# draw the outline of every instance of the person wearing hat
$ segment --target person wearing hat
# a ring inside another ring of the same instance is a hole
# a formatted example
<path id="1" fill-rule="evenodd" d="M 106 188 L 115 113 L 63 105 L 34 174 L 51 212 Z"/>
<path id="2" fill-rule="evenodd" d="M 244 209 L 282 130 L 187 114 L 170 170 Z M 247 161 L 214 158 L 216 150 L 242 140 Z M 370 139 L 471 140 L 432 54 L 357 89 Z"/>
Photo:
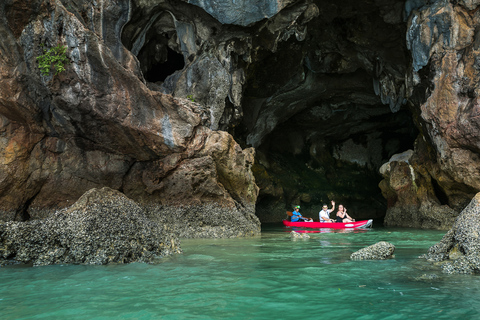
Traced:
<path id="1" fill-rule="evenodd" d="M 300 210 L 300 206 L 295 206 L 294 210 L 292 213 L 291 221 L 294 222 L 303 222 L 301 221 L 311 222 L 312 220 L 308 218 L 302 216 L 299 211 Z"/>
<path id="2" fill-rule="evenodd" d="M 319 213 L 319 221 L 322 222 L 335 222 L 335 220 L 330 218 L 330 213 L 334 211 L 335 207 L 335 203 L 332 199 L 331 203 L 333 208 L 329 209 L 328 208 L 327 204 L 324 204 L 321 211 Z"/>

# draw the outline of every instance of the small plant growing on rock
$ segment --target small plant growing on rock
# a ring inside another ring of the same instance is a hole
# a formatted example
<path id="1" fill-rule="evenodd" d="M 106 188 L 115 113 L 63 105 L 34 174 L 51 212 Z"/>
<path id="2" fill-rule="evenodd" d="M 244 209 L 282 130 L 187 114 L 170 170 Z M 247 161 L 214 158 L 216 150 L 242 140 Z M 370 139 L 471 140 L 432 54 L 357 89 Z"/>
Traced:
<path id="1" fill-rule="evenodd" d="M 43 76 L 48 76 L 53 67 L 55 71 L 54 75 L 56 75 L 64 71 L 65 71 L 65 66 L 69 61 L 66 55 L 66 51 L 67 47 L 59 44 L 57 46 L 49 49 L 43 48 L 44 54 L 39 56 L 36 58 L 39 64 L 39 68 Z"/>
<path id="2" fill-rule="evenodd" d="M 194 95 L 187 95 L 187 99 L 188 99 L 193 102 L 195 102 L 195 100 L 193 96 Z"/>

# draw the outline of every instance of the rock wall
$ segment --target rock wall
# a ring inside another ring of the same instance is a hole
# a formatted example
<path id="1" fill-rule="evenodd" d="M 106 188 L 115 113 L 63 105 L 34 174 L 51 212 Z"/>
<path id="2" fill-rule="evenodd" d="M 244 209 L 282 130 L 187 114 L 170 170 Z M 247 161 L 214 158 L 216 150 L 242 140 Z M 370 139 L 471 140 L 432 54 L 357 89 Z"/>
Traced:
<path id="1" fill-rule="evenodd" d="M 477 1 L 459 1 L 455 3 L 447 1 L 435 1 L 431 3 L 424 2 L 411 12 L 407 24 L 407 44 L 412 56 L 411 66 L 407 75 L 408 95 L 420 133 L 410 161 L 391 161 L 388 165 L 389 169 L 382 172 L 385 178 L 380 185 L 384 194 L 390 200 L 385 223 L 392 225 L 423 227 L 449 228 L 453 223 L 454 219 L 480 189 L 479 158 L 478 84 L 479 78 L 478 53 L 478 29 L 480 18 Z"/>
<path id="2" fill-rule="evenodd" d="M 106 186 L 120 191 L 145 206 L 162 206 L 163 210 L 157 214 L 174 216 L 178 206 L 193 206 L 197 215 L 209 216 L 213 206 L 227 215 L 248 217 L 249 221 L 244 234 L 258 234 L 260 222 L 254 217 L 255 204 L 258 191 L 251 170 L 254 154 L 253 149 L 242 149 L 227 132 L 212 132 L 209 128 L 208 109 L 187 99 L 177 99 L 147 87 L 138 60 L 121 42 L 121 34 L 135 4 L 130 1 L 103 1 L 99 4 L 91 1 L 32 1 L 26 6 L 23 1 L 10 0 L 0 3 L 0 33 L 3 40 L 0 45 L 0 120 L 1 125 L 0 186 L 1 219 L 6 221 L 35 219 L 47 217 L 55 210 L 69 206 L 87 190 Z M 36 59 L 43 53 L 42 48 L 50 48 L 58 44 L 67 46 L 66 55 L 70 62 L 62 74 L 41 76 Z M 187 214 L 184 219 L 197 223 Z"/>
<path id="3" fill-rule="evenodd" d="M 480 222 L 480 194 L 476 194 L 475 196 L 462 212 L 451 228 L 445 235 L 440 242 L 431 247 L 426 254 L 421 256 L 430 262 L 440 267 L 443 272 L 450 274 L 458 273 L 463 274 L 472 274 L 480 272 L 479 237 L 478 230 Z"/>

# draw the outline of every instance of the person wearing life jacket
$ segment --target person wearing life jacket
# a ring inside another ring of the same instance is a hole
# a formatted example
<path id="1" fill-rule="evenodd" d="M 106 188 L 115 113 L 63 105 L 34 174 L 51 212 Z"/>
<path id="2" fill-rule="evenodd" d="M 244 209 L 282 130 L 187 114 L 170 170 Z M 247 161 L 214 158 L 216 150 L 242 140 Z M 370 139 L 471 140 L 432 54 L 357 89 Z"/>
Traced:
<path id="1" fill-rule="evenodd" d="M 302 216 L 299 211 L 300 210 L 300 206 L 295 206 L 294 210 L 292 213 L 291 221 L 294 222 L 311 222 L 312 220 L 308 218 Z"/>

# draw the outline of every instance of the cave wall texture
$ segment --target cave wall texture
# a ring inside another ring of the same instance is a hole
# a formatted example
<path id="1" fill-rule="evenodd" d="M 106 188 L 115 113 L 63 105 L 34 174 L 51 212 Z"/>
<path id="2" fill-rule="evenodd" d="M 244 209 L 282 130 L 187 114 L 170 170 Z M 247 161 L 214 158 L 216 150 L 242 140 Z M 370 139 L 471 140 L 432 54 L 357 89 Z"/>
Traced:
<path id="1" fill-rule="evenodd" d="M 239 236 L 259 233 L 259 222 L 280 221 L 292 206 L 300 203 L 304 214 L 316 216 L 322 203 L 332 200 L 347 206 L 356 218 L 376 218 L 390 225 L 444 229 L 452 225 L 454 218 L 480 189 L 478 109 L 478 1 L 379 0 L 334 2 L 323 0 L 249 0 L 243 1 L 171 0 L 4 0 L 0 5 L 0 220 L 44 219 L 55 210 L 69 206 L 89 189 L 107 187 L 118 190 L 147 208 L 150 216 L 163 223 L 183 222 L 182 236 L 212 236 L 204 227 L 216 227 L 215 236 Z M 44 49 L 59 44 L 66 45 L 69 62 L 64 73 L 54 76 L 41 76 L 36 59 Z"/>

